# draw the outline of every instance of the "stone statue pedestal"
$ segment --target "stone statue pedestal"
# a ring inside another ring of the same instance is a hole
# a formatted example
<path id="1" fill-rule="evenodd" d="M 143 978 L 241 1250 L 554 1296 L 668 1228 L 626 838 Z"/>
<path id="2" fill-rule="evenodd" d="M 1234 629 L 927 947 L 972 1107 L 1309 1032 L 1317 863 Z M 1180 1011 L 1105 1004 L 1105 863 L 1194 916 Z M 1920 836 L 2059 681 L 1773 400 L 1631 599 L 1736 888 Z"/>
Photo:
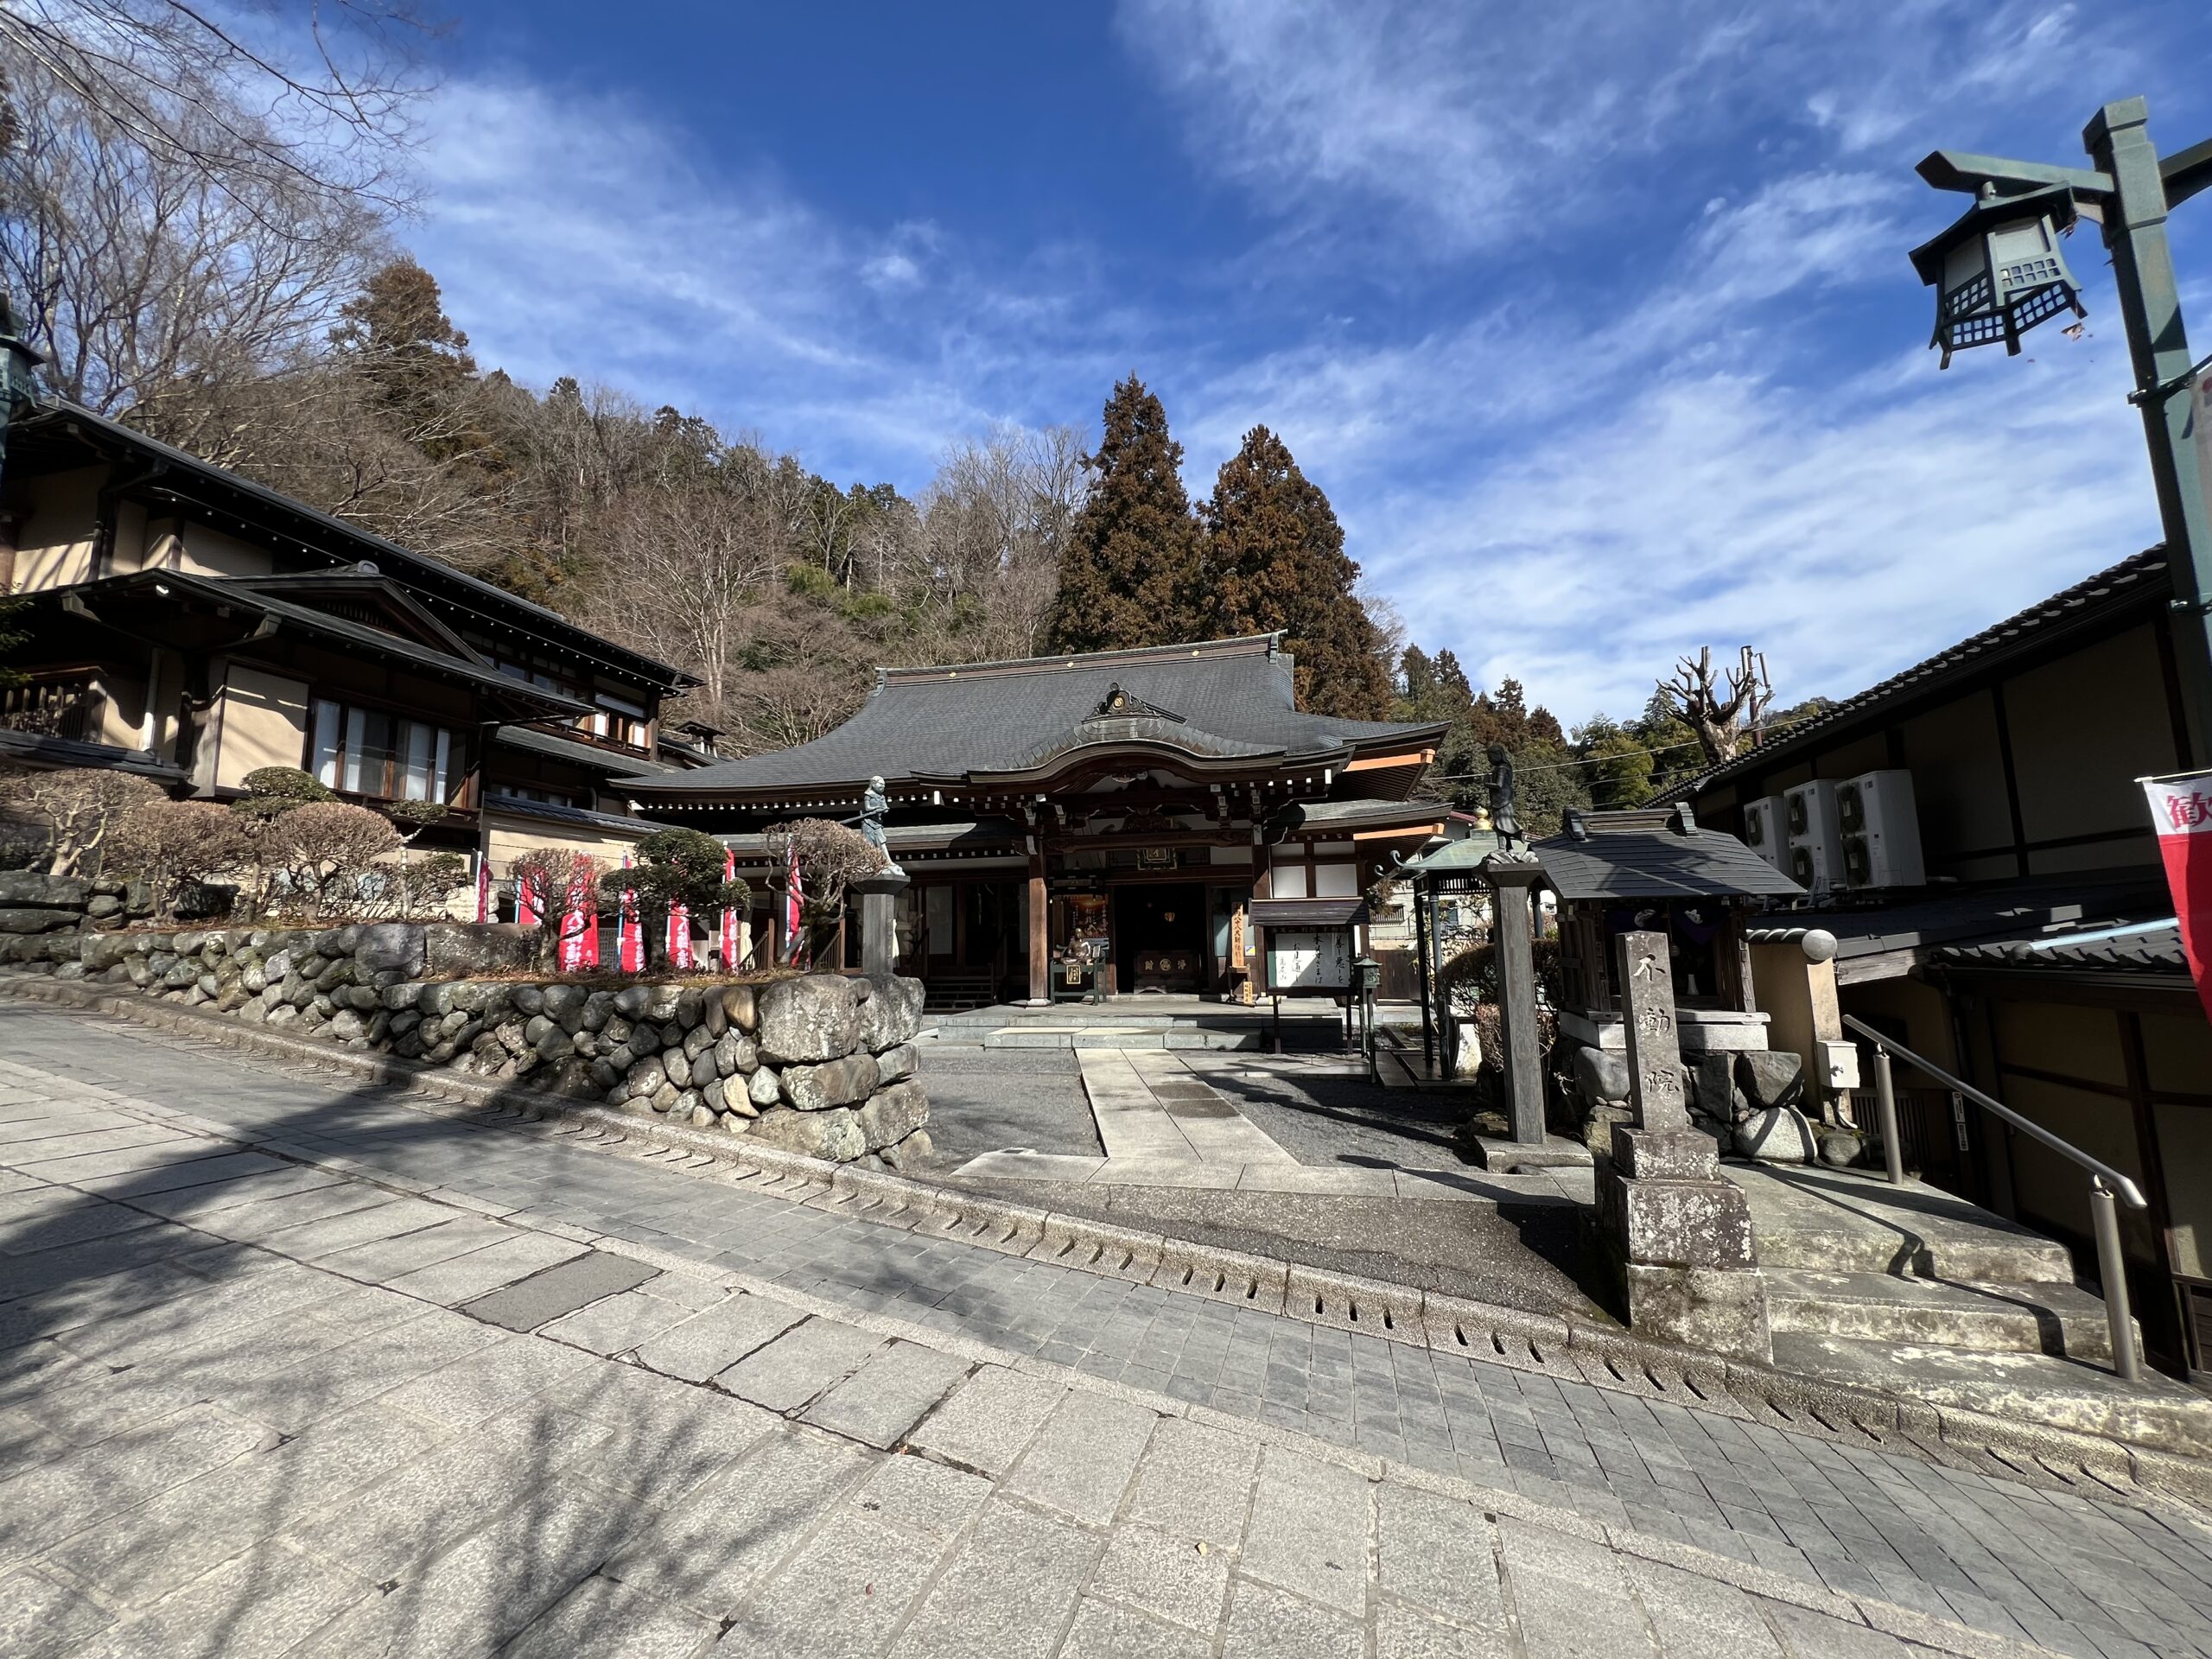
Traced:
<path id="1" fill-rule="evenodd" d="M 894 863 L 870 876 L 850 883 L 849 892 L 859 895 L 862 972 L 869 976 L 894 974 L 898 954 L 895 924 L 897 895 L 910 885 L 910 876 Z"/>
<path id="2" fill-rule="evenodd" d="M 1719 1172 L 1716 1142 L 1700 1129 L 1651 1130 L 1621 1128 L 1613 1132 L 1614 1158 L 1599 1167 L 1596 1185 L 1599 1229 L 1611 1278 L 1637 1335 L 1736 1358 L 1770 1362 L 1771 1344 L 1763 1283 L 1759 1276 L 1745 1194 Z"/>
<path id="3" fill-rule="evenodd" d="M 1610 1275 L 1636 1334 L 1730 1357 L 1771 1362 L 1770 1332 L 1745 1195 L 1719 1170 L 1717 1144 L 1710 1135 L 1690 1126 L 1684 1103 L 1666 937 L 1632 931 L 1620 936 L 1618 964 L 1629 1048 L 1630 1123 L 1613 1129 L 1611 1158 L 1599 1166 L 1596 1185 L 1599 1230 Z"/>

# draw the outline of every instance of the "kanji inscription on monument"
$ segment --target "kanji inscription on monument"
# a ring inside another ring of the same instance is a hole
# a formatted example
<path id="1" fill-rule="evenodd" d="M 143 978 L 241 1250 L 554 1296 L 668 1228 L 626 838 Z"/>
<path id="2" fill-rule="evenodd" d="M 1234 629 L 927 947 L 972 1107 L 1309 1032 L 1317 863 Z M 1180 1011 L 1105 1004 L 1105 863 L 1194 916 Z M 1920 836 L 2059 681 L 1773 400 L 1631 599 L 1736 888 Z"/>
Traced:
<path id="1" fill-rule="evenodd" d="M 1667 934 L 1652 931 L 1630 931 L 1618 937 L 1618 961 L 1630 1084 L 1630 1103 L 1635 1126 L 1649 1129 L 1686 1129 L 1689 1125 L 1685 1102 Z"/>

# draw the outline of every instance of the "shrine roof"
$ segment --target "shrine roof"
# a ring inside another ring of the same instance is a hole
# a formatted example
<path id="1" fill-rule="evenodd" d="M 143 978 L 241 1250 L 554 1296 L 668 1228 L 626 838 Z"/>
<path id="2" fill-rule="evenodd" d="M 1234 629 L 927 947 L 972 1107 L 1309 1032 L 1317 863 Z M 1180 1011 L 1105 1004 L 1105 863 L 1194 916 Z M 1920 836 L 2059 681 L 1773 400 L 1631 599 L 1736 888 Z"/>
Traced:
<path id="1" fill-rule="evenodd" d="M 1728 897 L 1802 898 L 1805 890 L 1731 834 L 1698 828 L 1684 809 L 1667 816 L 1655 825 L 1647 811 L 1569 813 L 1567 833 L 1535 842 L 1529 848 L 1541 864 L 1545 882 L 1564 900 Z"/>
<path id="2" fill-rule="evenodd" d="M 1441 724 L 1371 722 L 1310 713 L 1295 707 L 1292 660 L 1276 633 L 1241 639 L 1087 654 L 879 671 L 878 684 L 862 708 L 842 726 L 810 743 L 626 785 L 637 796 L 663 801 L 817 789 L 855 794 L 872 774 L 893 785 L 1040 782 L 1085 754 L 1121 752 L 1219 769 L 1270 764 L 1325 766 L 1357 753 L 1429 744 L 1445 730 Z"/>

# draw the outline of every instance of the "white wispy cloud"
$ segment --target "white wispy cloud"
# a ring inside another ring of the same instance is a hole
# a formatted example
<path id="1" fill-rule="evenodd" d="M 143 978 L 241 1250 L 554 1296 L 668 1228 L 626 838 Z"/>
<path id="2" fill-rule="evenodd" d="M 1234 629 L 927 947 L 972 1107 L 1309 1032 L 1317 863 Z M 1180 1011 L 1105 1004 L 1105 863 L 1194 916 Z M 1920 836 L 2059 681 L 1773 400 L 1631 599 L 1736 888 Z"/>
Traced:
<path id="1" fill-rule="evenodd" d="M 1123 40 L 1153 70 L 1185 120 L 1193 162 L 1244 188 L 1254 205 L 1324 238 L 1351 230 L 1443 259 L 1582 229 L 1625 200 L 1680 187 L 1687 167 L 1726 168 L 1820 140 L 1849 155 L 1890 143 L 1929 118 L 2107 81 L 2130 63 L 2126 45 L 2054 0 L 1866 0 L 1861 3 L 1747 7 L 1733 0 L 1622 6 L 1614 0 L 1554 0 L 1542 6 L 1434 5 L 1421 0 L 1122 0 L 1117 16 Z"/>
<path id="2" fill-rule="evenodd" d="M 1187 435 L 1202 468 L 1264 417 L 1332 493 L 1369 575 L 1431 644 L 1449 644 L 1488 681 L 1513 674 L 1566 716 L 1636 710 L 1675 653 L 1748 641 L 1767 649 L 1789 696 L 1847 693 L 2155 538 L 2158 531 L 2117 335 L 2076 347 L 2052 336 L 2031 364 L 1974 361 L 1939 378 L 1912 334 L 1850 335 L 1870 308 L 1892 327 L 1912 284 L 1901 253 L 1948 214 L 1909 173 L 1923 125 L 1973 143 L 1978 110 L 2095 77 L 2126 85 L 2126 60 L 2065 4 L 1719 7 L 1457 9 L 1128 0 L 1123 22 L 1187 121 L 1194 160 L 1317 242 L 1346 224 L 1437 270 L 1493 277 L 1467 315 L 1414 328 L 1316 333 L 1224 367 L 1199 385 Z M 1603 217 L 1636 191 L 1673 193 L 1714 153 L 1722 189 L 1669 231 L 1643 217 L 1632 258 L 1608 242 Z M 1567 245 L 1564 256 L 1503 245 L 1506 237 Z"/>
<path id="3" fill-rule="evenodd" d="M 713 156 L 616 93 L 586 99 L 512 79 L 460 79 L 445 87 L 431 112 L 421 158 L 431 202 L 406 239 L 445 288 L 449 310 L 472 334 L 480 359 L 538 387 L 568 374 L 707 415 L 731 430 L 754 429 L 833 473 L 919 485 L 948 439 L 999 422 L 1048 419 L 1066 393 L 1060 375 L 1103 385 L 1083 331 L 1084 268 L 1046 252 L 1031 270 L 979 274 L 931 223 L 855 224 L 798 197 L 754 157 Z"/>
<path id="4" fill-rule="evenodd" d="M 1736 374 L 1669 378 L 1627 390 L 1607 420 L 1569 442 L 1535 443 L 1425 499 L 1377 499 L 1356 526 L 1380 585 L 1490 682 L 1512 673 L 1563 715 L 1639 710 L 1656 674 L 1681 652 L 1750 642 L 1767 651 L 1786 698 L 1849 693 L 2157 539 L 2156 522 L 2139 425 L 2120 396 L 2126 384 L 2118 352 L 2078 348 L 2024 362 L 1967 360 L 1932 387 L 1933 366 L 1916 352 L 1818 392 Z"/>
<path id="5" fill-rule="evenodd" d="M 1196 495 L 1250 424 L 1274 426 L 1335 501 L 1355 554 L 1428 645 L 1449 645 L 1488 682 L 1513 673 L 1567 719 L 1634 710 L 1677 652 L 1749 641 L 1767 649 L 1786 696 L 1850 691 L 2152 539 L 2156 531 L 2116 332 L 2101 297 L 2089 341 L 2037 338 L 2031 362 L 1976 361 L 1940 377 L 1893 302 L 1915 291 L 1901 253 L 1946 213 L 1910 175 L 1904 120 L 1946 73 L 1971 88 L 2100 57 L 2064 5 L 1922 3 L 1851 12 L 1863 35 L 1894 21 L 1903 44 L 1872 67 L 1839 45 L 1840 9 L 1793 29 L 1733 3 L 1519 9 L 1129 0 L 1120 31 L 1187 125 L 1193 162 L 1265 208 L 1247 245 L 1169 289 L 1135 280 L 1127 251 L 1060 225 L 1051 242 L 970 247 L 926 217 L 873 225 L 800 196 L 760 156 L 720 155 L 616 92 L 586 101 L 511 79 L 457 80 L 437 105 L 425 156 L 434 200 L 414 239 L 484 359 L 538 385 L 569 372 L 759 433 L 833 475 L 921 486 L 948 441 L 1001 423 L 1092 422 L 1111 382 L 1134 367 L 1166 394 Z M 1589 227 L 1611 192 L 1662 174 L 1717 134 L 1737 159 L 1620 247 Z M 1254 298 L 1286 237 L 1301 245 L 1297 299 Z M 1391 264 L 1425 267 L 1402 306 L 1371 303 Z M 1500 239 L 1499 225 L 1567 247 L 1540 257 Z"/>

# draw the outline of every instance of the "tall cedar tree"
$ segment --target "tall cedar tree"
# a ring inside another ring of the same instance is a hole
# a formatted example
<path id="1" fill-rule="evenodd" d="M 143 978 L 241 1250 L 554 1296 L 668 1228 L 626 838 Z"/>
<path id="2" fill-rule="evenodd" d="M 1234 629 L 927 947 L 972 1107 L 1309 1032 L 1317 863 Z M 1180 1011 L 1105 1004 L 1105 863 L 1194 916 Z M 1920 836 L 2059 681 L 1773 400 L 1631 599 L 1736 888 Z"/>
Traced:
<path id="1" fill-rule="evenodd" d="M 1104 410 L 1103 441 L 1090 461 L 1096 473 L 1061 561 L 1059 588 L 1047 633 L 1051 652 L 1079 652 L 1185 642 L 1208 637 L 1198 599 L 1199 535 L 1179 474 L 1182 447 L 1171 438 L 1161 403 L 1133 374 L 1117 385 Z"/>
<path id="2" fill-rule="evenodd" d="M 1303 475 L 1286 445 L 1264 425 L 1248 432 L 1239 452 L 1221 467 L 1211 502 L 1205 509 L 1205 571 L 1209 631 L 1223 637 L 1283 630 L 1295 660 L 1296 696 L 1301 708 L 1347 719 L 1385 720 L 1390 713 L 1391 687 L 1374 625 L 1353 591 L 1360 567 L 1344 554 L 1343 532 L 1325 493 Z"/>

